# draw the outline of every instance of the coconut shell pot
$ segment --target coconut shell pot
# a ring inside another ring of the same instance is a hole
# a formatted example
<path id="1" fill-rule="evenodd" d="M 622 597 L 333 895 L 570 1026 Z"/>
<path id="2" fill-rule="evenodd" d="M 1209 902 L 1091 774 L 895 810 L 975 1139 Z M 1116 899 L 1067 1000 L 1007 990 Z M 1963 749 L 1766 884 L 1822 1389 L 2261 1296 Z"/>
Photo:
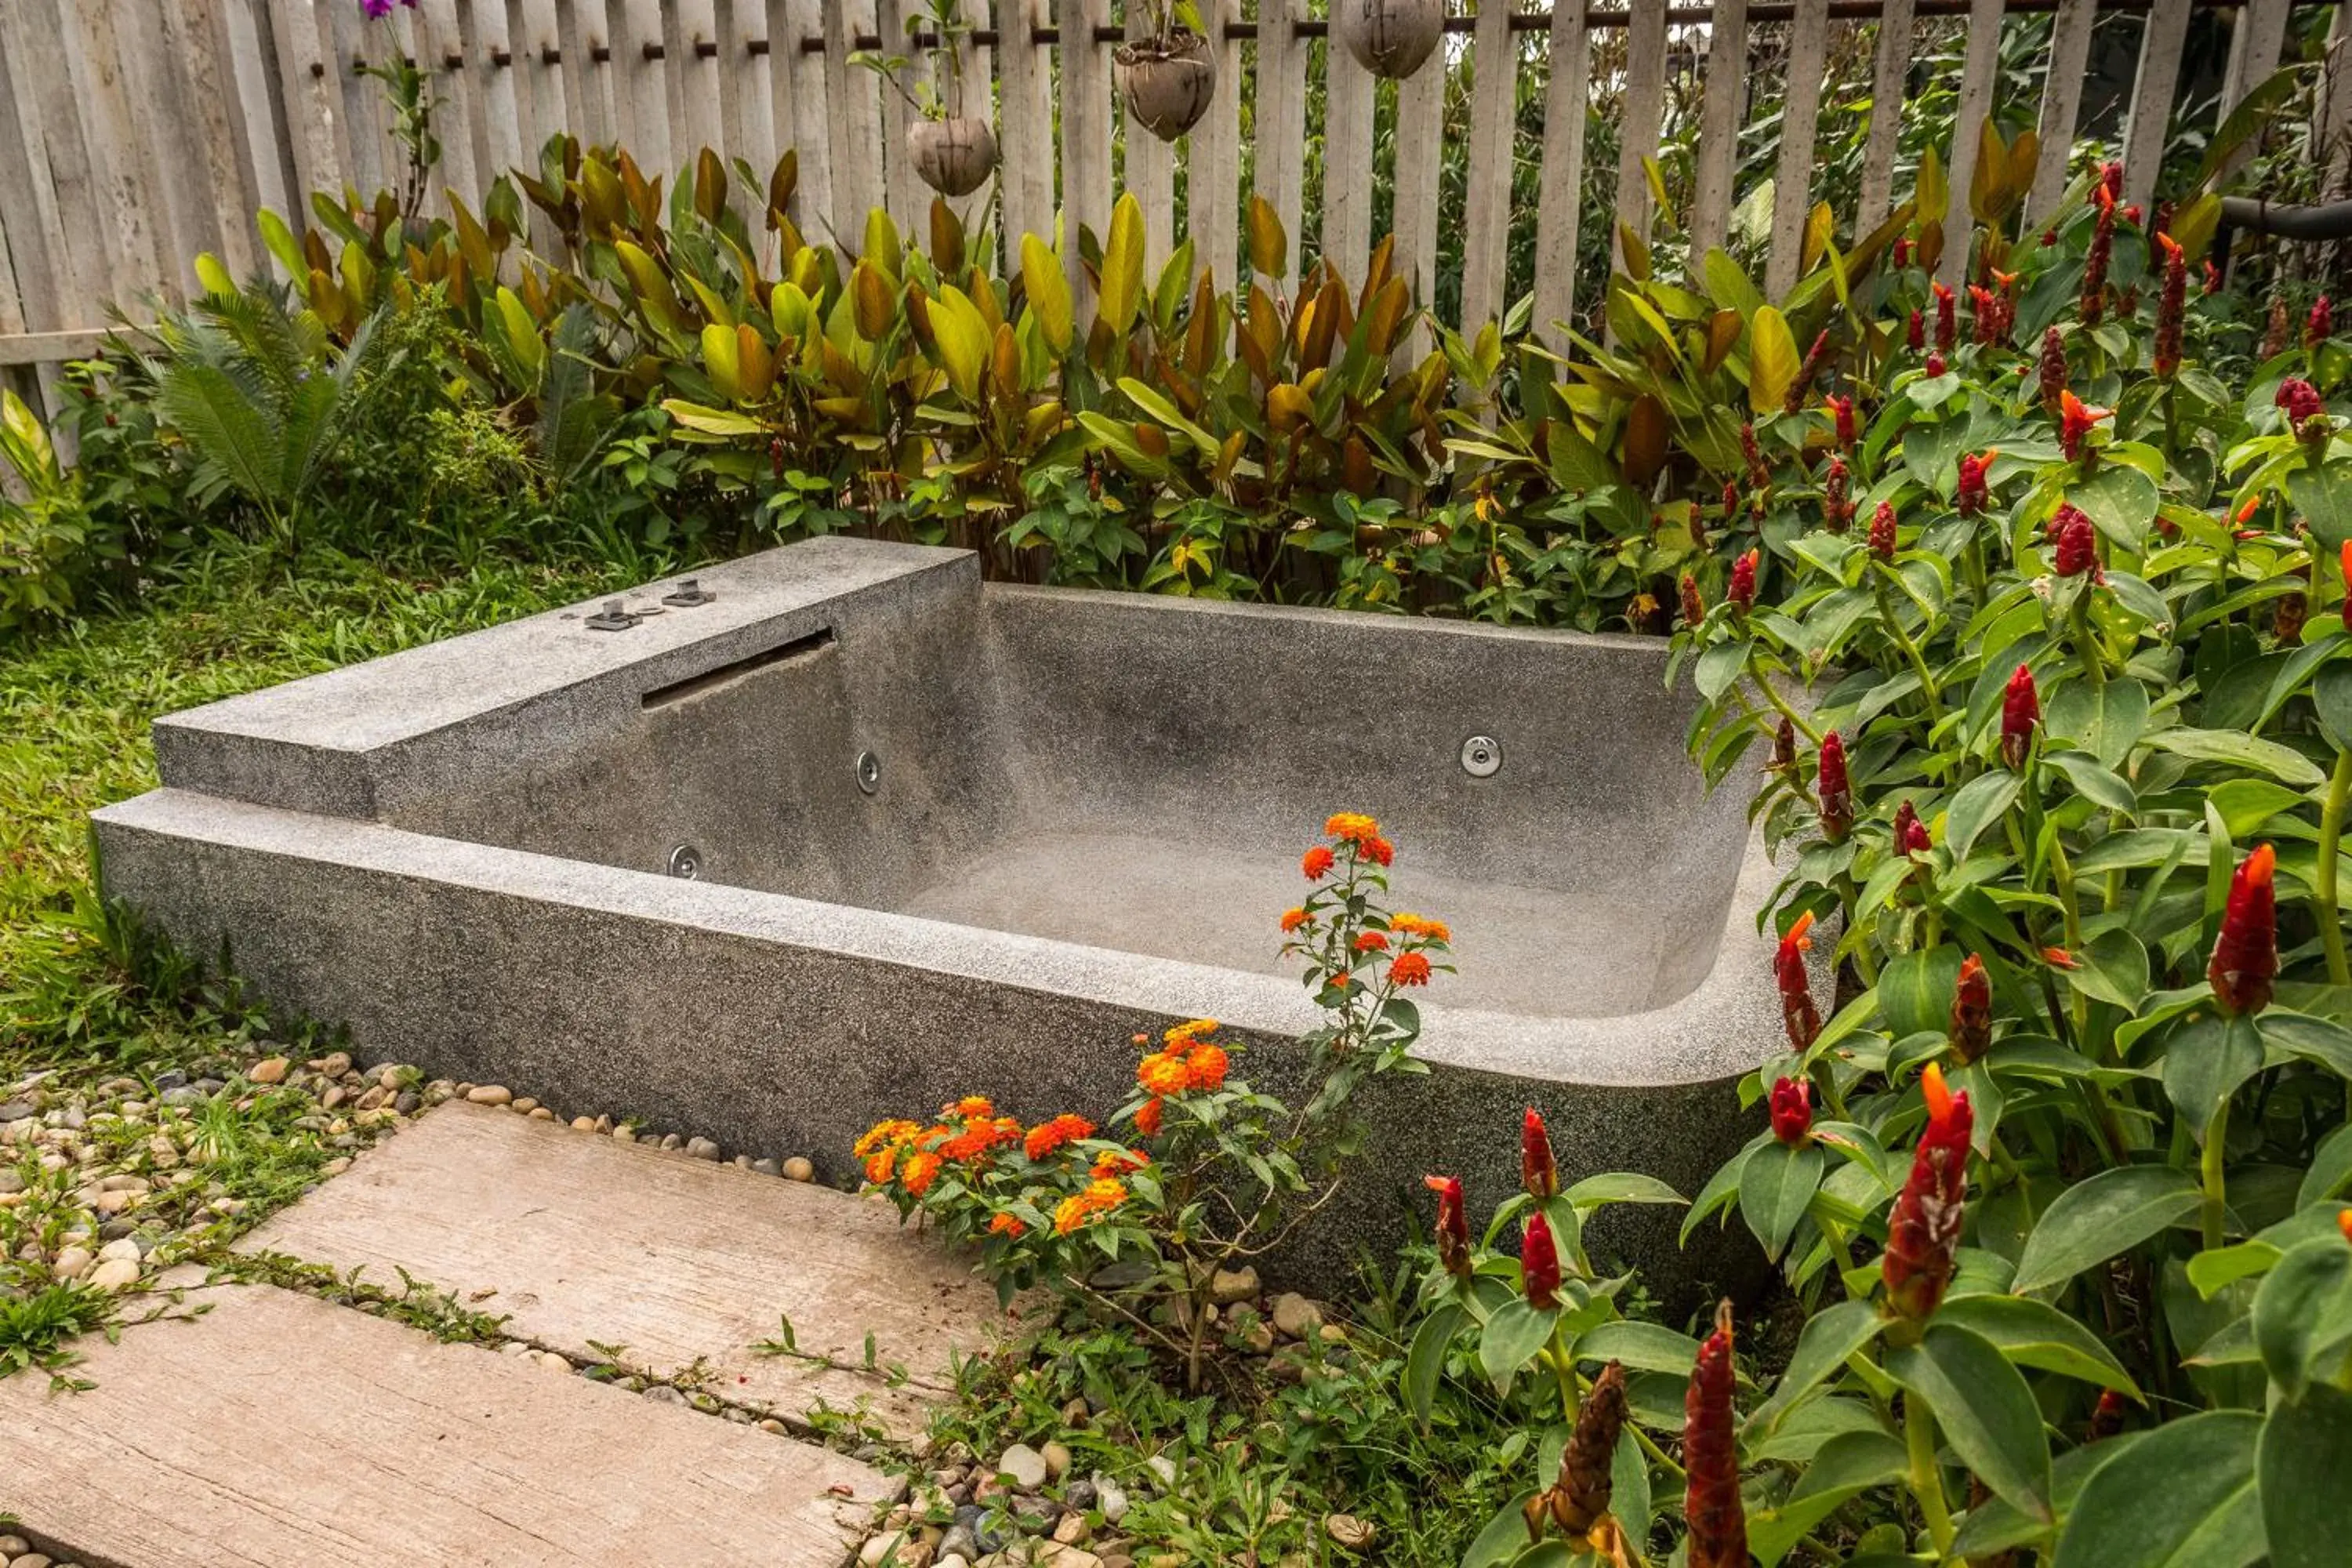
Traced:
<path id="1" fill-rule="evenodd" d="M 1443 36 L 1445 15 L 1444 0 L 1332 0 L 1331 26 L 1351 55 L 1368 70 L 1379 77 L 1400 80 L 1412 75 L 1430 58 Z"/>
<path id="2" fill-rule="evenodd" d="M 1172 142 L 1189 132 L 1202 118 L 1214 96 L 1218 68 L 1206 39 L 1181 29 L 1168 36 L 1134 40 L 1118 47 L 1115 55 L 1116 73 L 1130 116 L 1164 142 Z"/>
<path id="3" fill-rule="evenodd" d="M 914 167 L 925 184 L 947 197 L 961 197 L 977 189 L 994 169 L 998 155 L 997 143 L 987 120 L 973 116 L 957 116 L 938 120 L 918 119 L 907 129 L 907 146 Z"/>

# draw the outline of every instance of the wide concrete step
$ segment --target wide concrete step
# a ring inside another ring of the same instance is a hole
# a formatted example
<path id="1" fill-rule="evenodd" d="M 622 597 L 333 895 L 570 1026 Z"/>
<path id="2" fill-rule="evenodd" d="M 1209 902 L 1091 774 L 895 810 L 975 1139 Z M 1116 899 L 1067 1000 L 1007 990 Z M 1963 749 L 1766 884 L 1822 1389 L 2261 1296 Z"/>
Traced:
<path id="1" fill-rule="evenodd" d="M 628 1144 L 511 1113 L 453 1101 L 430 1112 L 243 1240 L 241 1250 L 279 1252 L 397 1289 L 400 1271 L 449 1291 L 477 1311 L 509 1316 L 503 1331 L 579 1359 L 603 1360 L 618 1345 L 621 1363 L 662 1376 L 698 1372 L 710 1393 L 799 1424 L 818 1405 L 861 1412 L 898 1439 L 921 1432 L 929 1408 L 951 1389 L 953 1356 L 984 1350 L 1006 1324 L 992 1291 L 956 1258 L 900 1224 L 890 1207 L 820 1187 Z M 789 1321 L 794 1355 L 764 1352 Z"/>
<path id="2" fill-rule="evenodd" d="M 837 1568 L 893 1484 L 872 1468 L 816 1446 L 725 1421 L 468 1344 L 445 1344 L 413 1328 L 268 1286 L 230 1285 L 189 1293 L 213 1309 L 199 1318 L 130 1327 L 116 1344 L 85 1341 L 87 1392 L 55 1394 L 37 1373 L 0 1380 L 0 1508 L 87 1560 L 131 1568 L 379 1568 L 394 1563 L 503 1568 L 652 1563 L 731 1568 Z"/>

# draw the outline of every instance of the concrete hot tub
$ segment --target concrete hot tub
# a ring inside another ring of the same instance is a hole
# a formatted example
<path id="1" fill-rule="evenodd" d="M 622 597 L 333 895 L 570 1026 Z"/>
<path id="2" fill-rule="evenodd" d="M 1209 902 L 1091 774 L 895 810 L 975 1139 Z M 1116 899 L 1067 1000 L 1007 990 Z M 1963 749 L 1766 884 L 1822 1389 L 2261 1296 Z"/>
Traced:
<path id="1" fill-rule="evenodd" d="M 1277 916 L 1306 891 L 1296 863 L 1330 810 L 1372 812 L 1397 844 L 1396 903 L 1450 921 L 1461 972 L 1423 993 L 1428 1077 L 1383 1082 L 1370 1099 L 1376 1152 L 1318 1249 L 1395 1238 L 1397 1200 L 1427 1171 L 1458 1172 L 1489 1203 L 1515 1186 L 1518 1110 L 1545 1109 L 1567 1167 L 1643 1169 L 1691 1193 L 1748 1130 L 1726 1082 L 1769 1054 L 1780 1030 L 1756 912 L 1773 878 L 1736 787 L 1708 798 L 1681 750 L 1688 700 L 1663 688 L 1663 643 L 1358 615 L 984 584 L 968 553 L 831 539 L 773 551 L 701 574 L 709 603 L 661 605 L 674 582 L 627 597 L 654 614 L 621 630 L 593 629 L 596 604 L 525 620 L 166 718 L 154 727 L 163 788 L 97 814 L 104 887 L 192 952 L 220 952 L 277 1004 L 350 1026 L 356 1050 L 534 1095 L 565 1113 L 625 1112 L 757 1152 L 808 1152 L 826 1179 L 850 1181 L 849 1142 L 873 1120 L 985 1091 L 1015 1114 L 1108 1110 L 1132 1085 L 1134 1032 L 1212 1016 L 1259 1042 L 1247 1071 L 1282 1086 L 1315 1011 L 1278 951 Z M 1616 1232 L 1640 1261 L 1687 1279 L 1662 1212 Z"/>

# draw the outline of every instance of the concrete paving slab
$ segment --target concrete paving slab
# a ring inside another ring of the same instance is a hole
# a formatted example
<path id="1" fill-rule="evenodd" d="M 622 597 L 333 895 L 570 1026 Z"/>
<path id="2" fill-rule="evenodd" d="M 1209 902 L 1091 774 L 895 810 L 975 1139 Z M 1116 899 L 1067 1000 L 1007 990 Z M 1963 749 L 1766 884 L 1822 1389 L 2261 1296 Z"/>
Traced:
<path id="1" fill-rule="evenodd" d="M 58 1394 L 37 1374 L 0 1380 L 0 1507 L 86 1560 L 143 1568 L 374 1568 L 393 1563 L 492 1568 L 552 1568 L 630 1562 L 833 1568 L 845 1561 L 872 1503 L 889 1498 L 896 1483 L 848 1457 L 466 1344 L 442 1344 L 418 1330 L 269 1286 L 227 1285 L 190 1294 L 214 1309 L 200 1318 L 133 1326 L 113 1345 L 91 1338 L 77 1373 L 96 1386 Z"/>
<path id="2" fill-rule="evenodd" d="M 508 1112 L 451 1101 L 357 1159 L 352 1168 L 248 1235 L 239 1250 L 280 1253 L 396 1287 L 400 1270 L 454 1293 L 477 1311 L 510 1315 L 504 1331 L 570 1355 L 594 1358 L 618 1344 L 622 1363 L 667 1375 L 699 1366 L 719 1396 L 800 1421 L 820 1402 L 835 1410 L 862 1408 L 897 1438 L 921 1432 L 929 1408 L 952 1387 L 951 1356 L 983 1350 L 1007 1323 L 992 1291 L 958 1259 L 899 1224 L 893 1209 L 831 1190 L 640 1147 Z M 756 1352 L 790 1321 L 797 1355 Z"/>

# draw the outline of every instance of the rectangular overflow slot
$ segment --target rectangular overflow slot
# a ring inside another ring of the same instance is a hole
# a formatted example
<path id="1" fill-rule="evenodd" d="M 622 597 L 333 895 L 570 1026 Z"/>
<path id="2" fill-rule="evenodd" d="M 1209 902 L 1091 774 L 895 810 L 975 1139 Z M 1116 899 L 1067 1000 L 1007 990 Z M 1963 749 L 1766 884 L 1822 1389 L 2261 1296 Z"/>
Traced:
<path id="1" fill-rule="evenodd" d="M 644 710 L 666 706 L 719 687 L 750 673 L 818 652 L 835 642 L 834 629 L 828 626 L 773 647 L 743 657 L 714 668 L 645 692 L 640 700 Z"/>

